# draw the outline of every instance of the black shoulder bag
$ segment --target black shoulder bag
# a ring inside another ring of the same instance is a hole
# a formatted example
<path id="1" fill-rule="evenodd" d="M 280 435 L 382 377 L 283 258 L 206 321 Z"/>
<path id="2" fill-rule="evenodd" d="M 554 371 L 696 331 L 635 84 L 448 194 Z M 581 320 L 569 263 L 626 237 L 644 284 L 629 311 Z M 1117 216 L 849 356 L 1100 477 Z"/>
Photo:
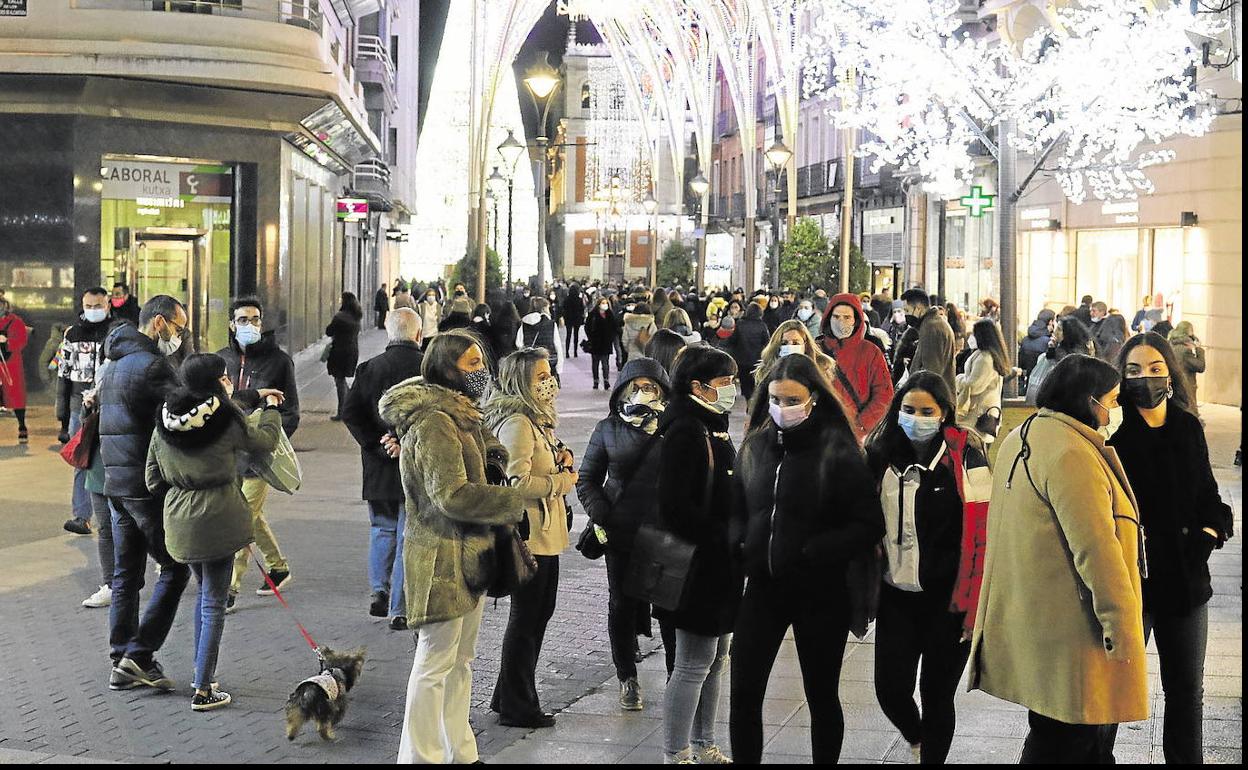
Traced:
<path id="1" fill-rule="evenodd" d="M 522 538 L 516 525 L 506 524 L 490 526 L 494 542 L 493 550 L 494 554 L 495 568 L 487 593 L 491 598 L 500 598 L 512 595 L 535 577 L 538 567 L 536 560 Z M 510 482 L 505 472 L 494 463 L 487 460 L 486 467 L 487 482 L 494 485 L 509 486 Z"/>

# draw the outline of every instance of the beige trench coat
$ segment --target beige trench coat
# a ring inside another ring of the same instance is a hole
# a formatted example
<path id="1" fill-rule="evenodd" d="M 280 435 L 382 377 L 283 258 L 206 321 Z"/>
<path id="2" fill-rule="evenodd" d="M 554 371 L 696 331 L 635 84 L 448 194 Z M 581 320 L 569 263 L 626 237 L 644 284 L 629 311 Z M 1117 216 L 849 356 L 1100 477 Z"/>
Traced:
<path id="1" fill-rule="evenodd" d="M 985 570 L 972 643 L 969 685 L 1064 723 L 1101 725 L 1146 720 L 1149 714 L 1140 576 L 1142 549 L 1136 504 L 1116 453 L 1099 433 L 1066 415 L 1042 409 L 1030 423 L 1027 439 L 1032 452 L 1026 463 L 1020 458 L 1022 426 L 1001 441 L 989 513 Z"/>

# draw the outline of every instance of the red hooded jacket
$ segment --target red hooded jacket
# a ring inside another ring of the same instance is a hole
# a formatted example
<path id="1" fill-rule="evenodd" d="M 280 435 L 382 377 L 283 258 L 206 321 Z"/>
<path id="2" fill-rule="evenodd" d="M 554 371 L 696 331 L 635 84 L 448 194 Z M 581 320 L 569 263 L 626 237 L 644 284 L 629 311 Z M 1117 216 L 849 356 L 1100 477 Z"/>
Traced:
<path id="1" fill-rule="evenodd" d="M 857 414 L 856 431 L 861 441 L 882 420 L 887 412 L 894 394 L 891 376 L 885 357 L 877 345 L 866 339 L 868 330 L 859 298 L 852 294 L 837 294 L 830 298 L 822 320 L 820 342 L 824 350 L 836 360 L 839 372 L 835 381 L 836 392 Z M 839 305 L 848 305 L 854 312 L 856 321 L 853 333 L 844 340 L 837 339 L 830 329 L 832 310 Z"/>

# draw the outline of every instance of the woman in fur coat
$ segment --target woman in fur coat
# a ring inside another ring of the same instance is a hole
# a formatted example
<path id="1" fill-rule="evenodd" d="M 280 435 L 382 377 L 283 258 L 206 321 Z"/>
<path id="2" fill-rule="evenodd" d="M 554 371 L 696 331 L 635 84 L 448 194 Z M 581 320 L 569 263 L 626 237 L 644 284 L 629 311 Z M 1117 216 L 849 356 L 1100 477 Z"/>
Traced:
<path id="1" fill-rule="evenodd" d="M 438 335 L 430 344 L 421 367 L 422 376 L 397 383 L 382 396 L 379 405 L 381 419 L 395 427 L 398 443 L 387 448 L 399 457 L 407 508 L 404 553 L 404 587 L 409 627 L 417 630 L 418 641 L 407 696 L 398 763 L 472 763 L 478 760 L 476 741 L 468 719 L 472 682 L 471 663 L 482 616 L 483 598 L 494 576 L 493 526 L 518 524 L 527 505 L 537 503 L 520 489 L 489 484 L 487 464 L 496 478 L 504 477 L 508 453 L 485 426 L 477 403 L 491 383 L 486 357 L 474 333 L 453 329 Z"/>

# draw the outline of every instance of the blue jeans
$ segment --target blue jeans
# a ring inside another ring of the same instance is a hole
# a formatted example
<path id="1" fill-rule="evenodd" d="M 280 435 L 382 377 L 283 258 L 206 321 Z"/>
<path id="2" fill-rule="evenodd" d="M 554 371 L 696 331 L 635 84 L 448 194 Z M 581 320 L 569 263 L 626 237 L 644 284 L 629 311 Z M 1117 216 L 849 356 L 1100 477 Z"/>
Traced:
<path id="1" fill-rule="evenodd" d="M 201 562 L 193 562 L 189 565 L 199 584 L 199 594 L 195 602 L 194 628 L 195 665 L 193 687 L 207 690 L 214 678 L 225 620 L 225 607 L 232 575 L 234 554 L 222 558 Z"/>
<path id="2" fill-rule="evenodd" d="M 372 592 L 386 591 L 390 594 L 390 616 L 406 616 L 403 588 L 404 582 L 403 554 L 405 519 L 405 507 L 403 501 L 369 500 L 368 504 L 370 517 L 369 578 Z"/>
<path id="3" fill-rule="evenodd" d="M 93 492 L 88 492 L 91 511 L 95 519 L 97 550 L 101 573 L 101 585 L 112 585 L 114 576 L 115 562 L 112 527 L 112 516 L 107 499 L 104 495 Z"/>
<path id="4" fill-rule="evenodd" d="M 180 598 L 189 580 L 190 570 L 186 565 L 175 562 L 166 551 L 163 524 L 163 500 L 156 498 L 133 498 L 109 497 L 112 516 L 115 568 L 112 585 L 113 595 L 110 611 L 110 636 L 111 656 L 115 663 L 128 656 L 144 667 L 150 664 L 153 654 L 163 645 L 173 623 Z M 144 586 L 146 559 L 149 554 L 161 567 L 161 573 L 141 620 L 139 616 L 140 591 Z"/>
<path id="5" fill-rule="evenodd" d="M 73 476 L 72 497 L 72 517 L 88 521 L 92 518 L 92 505 L 90 494 L 85 487 L 86 469 L 75 468 Z M 82 421 L 81 412 L 82 401 L 81 396 L 76 395 L 71 398 L 68 433 L 71 437 L 77 433 L 81 426 Z M 97 525 L 101 524 L 97 520 Z"/>
<path id="6" fill-rule="evenodd" d="M 673 672 L 667 684 L 664 696 L 664 750 L 670 757 L 693 745 L 703 748 L 715 745 L 715 731 L 722 675 L 727 666 L 731 640 L 731 634 L 718 637 L 701 635 L 676 629 L 676 658 Z"/>

